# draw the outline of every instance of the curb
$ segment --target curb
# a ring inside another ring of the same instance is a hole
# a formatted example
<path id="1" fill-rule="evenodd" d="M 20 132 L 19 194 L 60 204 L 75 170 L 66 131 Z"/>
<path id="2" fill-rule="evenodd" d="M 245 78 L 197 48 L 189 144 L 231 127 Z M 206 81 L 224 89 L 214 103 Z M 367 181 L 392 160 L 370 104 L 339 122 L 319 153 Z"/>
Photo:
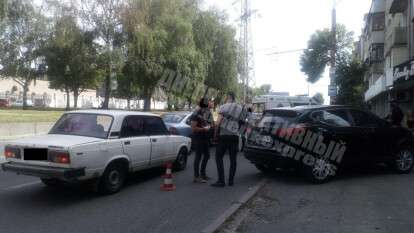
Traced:
<path id="1" fill-rule="evenodd" d="M 260 190 L 267 182 L 266 178 L 263 178 L 258 184 L 254 186 L 236 202 L 233 203 L 228 209 L 209 225 L 200 232 L 204 233 L 214 233 L 231 217 L 245 204 Z"/>

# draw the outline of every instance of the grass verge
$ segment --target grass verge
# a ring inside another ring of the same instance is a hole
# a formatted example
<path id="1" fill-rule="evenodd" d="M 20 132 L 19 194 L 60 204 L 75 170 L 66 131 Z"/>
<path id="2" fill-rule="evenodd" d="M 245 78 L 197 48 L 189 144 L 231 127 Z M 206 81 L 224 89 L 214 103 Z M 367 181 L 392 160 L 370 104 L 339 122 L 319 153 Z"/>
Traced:
<path id="1" fill-rule="evenodd" d="M 13 123 L 34 122 L 54 122 L 62 115 L 63 111 L 47 111 L 29 110 L 5 109 L 1 109 L 0 112 L 0 123 Z"/>

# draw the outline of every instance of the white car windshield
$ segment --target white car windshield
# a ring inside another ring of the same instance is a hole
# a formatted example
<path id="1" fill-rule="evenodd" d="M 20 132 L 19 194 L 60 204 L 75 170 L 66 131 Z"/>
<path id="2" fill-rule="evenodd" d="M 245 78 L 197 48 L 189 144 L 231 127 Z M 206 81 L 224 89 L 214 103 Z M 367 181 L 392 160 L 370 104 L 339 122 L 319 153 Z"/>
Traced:
<path id="1" fill-rule="evenodd" d="M 72 135 L 92 137 L 103 138 L 107 138 L 112 122 L 113 118 L 112 116 L 95 114 L 79 113 L 67 113 L 62 116 L 54 126 L 48 134 L 57 134 Z"/>

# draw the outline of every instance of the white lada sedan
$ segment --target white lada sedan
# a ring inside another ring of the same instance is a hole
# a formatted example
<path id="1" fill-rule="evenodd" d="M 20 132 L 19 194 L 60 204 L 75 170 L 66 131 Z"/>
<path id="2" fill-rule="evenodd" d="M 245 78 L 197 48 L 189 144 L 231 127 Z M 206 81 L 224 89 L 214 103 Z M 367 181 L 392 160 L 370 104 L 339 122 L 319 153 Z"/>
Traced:
<path id="1" fill-rule="evenodd" d="M 84 110 L 64 113 L 47 135 L 21 139 L 10 142 L 5 146 L 5 155 L 7 162 L 1 165 L 4 171 L 39 177 L 43 183 L 49 186 L 55 186 L 63 182 L 74 182 L 88 180 L 93 180 L 99 192 L 109 194 L 120 190 L 129 172 L 160 166 L 172 161 L 177 170 L 185 169 L 187 161 L 187 156 L 190 149 L 191 139 L 181 136 L 170 134 L 160 117 L 153 114 L 138 112 L 103 110 Z"/>

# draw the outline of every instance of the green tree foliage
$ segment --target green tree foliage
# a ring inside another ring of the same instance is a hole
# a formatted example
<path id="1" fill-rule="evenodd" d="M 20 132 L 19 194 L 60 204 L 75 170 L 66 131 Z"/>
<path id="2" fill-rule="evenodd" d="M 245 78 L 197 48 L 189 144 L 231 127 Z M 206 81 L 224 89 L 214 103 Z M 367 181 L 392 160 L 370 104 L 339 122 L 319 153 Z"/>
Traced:
<path id="1" fill-rule="evenodd" d="M 100 52 L 100 68 L 104 75 L 104 81 L 103 85 L 104 91 L 104 101 L 102 107 L 106 109 L 109 107 L 109 100 L 111 96 L 112 87 L 111 86 L 112 80 L 121 69 L 120 64 L 122 65 L 120 53 L 120 46 L 118 39 L 121 33 L 121 25 L 120 16 L 121 12 L 124 7 L 123 0 L 80 0 L 80 15 L 83 23 L 97 34 L 97 38 L 103 45 Z"/>
<path id="2" fill-rule="evenodd" d="M 57 89 L 63 89 L 67 94 L 67 104 L 66 109 L 70 108 L 69 92 L 73 92 L 74 98 L 74 107 L 76 108 L 79 94 L 89 88 L 96 88 L 98 84 L 99 71 L 96 63 L 97 53 L 94 41 L 94 36 L 92 32 L 82 31 L 76 22 L 76 18 L 72 15 L 63 15 L 55 24 L 54 30 L 47 43 L 43 51 L 45 56 L 48 68 L 47 72 L 51 87 Z"/>
<path id="3" fill-rule="evenodd" d="M 271 84 L 264 84 L 259 87 L 256 87 L 252 89 L 252 93 L 253 97 L 256 96 L 265 95 L 270 93 L 272 88 Z"/>
<path id="4" fill-rule="evenodd" d="M 107 108 L 110 95 L 128 99 L 143 98 L 145 111 L 150 109 L 150 100 L 155 96 L 162 98 L 167 97 L 183 106 L 186 100 L 190 106 L 196 96 L 194 89 L 201 86 L 216 89 L 221 91 L 238 90 L 237 76 L 238 72 L 237 63 L 238 46 L 235 40 L 235 30 L 228 25 L 225 14 L 214 9 L 206 10 L 202 9 L 200 0 L 74 0 L 67 1 L 49 0 L 42 1 L 48 12 L 48 17 L 42 16 L 32 0 L 14 0 L 9 3 L 6 23 L 0 24 L 1 60 L 1 73 L 22 80 L 25 96 L 31 81 L 45 69 L 38 69 L 44 59 L 47 64 L 47 71 L 52 87 L 64 90 L 68 93 L 73 92 L 75 99 L 86 88 L 96 87 L 99 80 L 104 94 L 103 108 Z M 166 71 L 174 72 L 178 79 L 185 77 L 192 81 L 192 86 L 181 92 L 162 93 L 157 86 L 160 79 Z M 115 78 L 118 85 L 115 91 L 110 87 Z"/>
<path id="5" fill-rule="evenodd" d="M 212 12 L 204 12 L 199 10 L 198 1 L 184 0 L 165 1 L 161 0 L 130 0 L 122 14 L 121 20 L 126 40 L 125 47 L 125 64 L 129 67 L 131 78 L 134 77 L 140 88 L 141 94 L 144 99 L 144 109 L 149 111 L 151 98 L 164 71 L 173 71 L 179 74 L 176 79 L 186 77 L 197 83 L 203 83 L 213 88 L 225 90 L 237 83 L 236 54 L 237 54 L 234 30 L 225 24 L 221 18 Z M 184 93 L 168 93 L 169 99 L 181 98 L 186 97 L 189 103 L 193 100 L 191 95 L 184 95 Z M 190 89 L 185 91 L 191 93 Z"/>
<path id="6" fill-rule="evenodd" d="M 213 88 L 225 92 L 229 90 L 237 91 L 237 75 L 238 71 L 237 67 L 238 55 L 238 47 L 237 43 L 234 39 L 236 31 L 232 27 L 226 24 L 226 15 L 223 13 L 215 9 L 209 9 L 211 10 L 199 13 L 193 23 L 194 31 L 194 39 L 197 47 L 202 53 L 203 72 L 205 72 L 204 84 L 209 88 Z"/>
<path id="7" fill-rule="evenodd" d="M 235 35 L 235 30 L 231 26 L 224 24 L 225 20 L 222 16 L 220 23 L 216 26 L 217 28 L 216 33 L 207 38 L 214 40 L 213 41 L 212 57 L 207 66 L 207 75 L 205 80 L 205 84 L 209 87 L 217 89 L 223 91 L 233 90 L 233 91 L 237 89 L 237 76 L 238 72 L 237 65 L 237 55 L 238 57 L 237 48 L 238 48 L 237 43 L 234 39 Z M 219 19 L 221 18 L 217 16 Z"/>
<path id="8" fill-rule="evenodd" d="M 6 14 L 7 6 L 7 0 L 0 0 L 0 21 L 1 21 L 5 18 Z"/>
<path id="9" fill-rule="evenodd" d="M 138 97 L 140 94 L 140 89 L 135 79 L 137 78 L 136 74 L 133 70 L 132 71 L 133 67 L 127 64 L 123 67 L 122 72 L 118 73 L 117 78 L 117 87 L 116 91 L 115 96 L 119 98 L 123 98 L 127 100 L 127 106 L 129 110 L 131 108 L 130 103 L 131 99 Z"/>
<path id="10" fill-rule="evenodd" d="M 314 34 L 313 34 L 308 42 L 308 46 L 301 56 L 300 60 L 301 70 L 303 72 L 307 75 L 307 81 L 311 83 L 317 82 L 321 77 L 326 67 L 329 63 L 330 59 L 330 52 L 333 47 L 332 44 L 332 34 L 330 29 L 317 30 Z M 336 58 L 337 64 L 341 63 L 344 60 L 348 59 L 351 54 L 352 50 L 353 42 L 353 32 L 347 31 L 344 25 L 338 24 L 337 26 L 336 41 L 337 39 L 336 47 L 337 51 L 336 54 Z"/>
<path id="11" fill-rule="evenodd" d="M 23 89 L 23 108 L 27 108 L 27 95 L 31 82 L 39 76 L 43 74 L 44 69 L 43 62 L 43 58 L 40 53 L 40 48 L 46 37 L 47 30 L 47 26 L 45 18 L 41 13 L 39 9 L 35 7 L 32 1 L 26 0 L 14 0 L 7 2 L 6 20 L 2 21 L 0 28 L 0 53 L 1 75 L 8 77 L 12 77 Z"/>
<path id="12" fill-rule="evenodd" d="M 351 60 L 344 61 L 338 64 L 336 71 L 336 76 L 337 80 L 338 88 L 337 104 L 349 105 L 357 107 L 362 107 L 364 103 L 364 83 L 363 79 L 366 69 L 365 65 L 356 59 L 349 59 Z"/>
<path id="13" fill-rule="evenodd" d="M 322 93 L 318 92 L 311 98 L 319 104 L 322 105 L 324 104 L 324 98 Z"/>

